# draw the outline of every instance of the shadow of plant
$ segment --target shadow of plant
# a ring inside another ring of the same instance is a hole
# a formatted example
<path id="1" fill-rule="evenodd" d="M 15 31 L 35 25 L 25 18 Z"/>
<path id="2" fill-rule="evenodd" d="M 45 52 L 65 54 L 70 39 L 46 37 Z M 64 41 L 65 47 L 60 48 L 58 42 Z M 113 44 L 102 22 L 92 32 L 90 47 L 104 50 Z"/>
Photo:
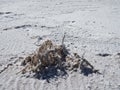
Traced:
<path id="1" fill-rule="evenodd" d="M 85 68 L 81 69 L 81 73 L 86 76 L 88 76 L 90 74 L 94 73 L 92 69 L 87 67 L 83 67 Z"/>
<path id="2" fill-rule="evenodd" d="M 67 76 L 68 75 L 67 72 L 64 67 L 58 68 L 60 67 L 52 66 L 47 67 L 49 68 L 45 68 L 40 72 L 36 72 L 34 76 L 33 77 L 38 79 L 47 80 L 49 82 L 50 79 L 56 78 L 57 79 L 59 77 Z"/>

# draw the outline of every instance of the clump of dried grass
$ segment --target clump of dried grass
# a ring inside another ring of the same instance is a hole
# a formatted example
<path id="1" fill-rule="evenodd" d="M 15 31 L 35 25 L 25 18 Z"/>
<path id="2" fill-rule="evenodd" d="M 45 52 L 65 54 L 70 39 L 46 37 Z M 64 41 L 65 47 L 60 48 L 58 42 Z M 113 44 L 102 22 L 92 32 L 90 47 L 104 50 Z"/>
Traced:
<path id="1" fill-rule="evenodd" d="M 24 73 L 23 74 L 27 72 L 33 72 L 37 74 L 41 74 L 45 75 L 46 73 L 50 71 L 50 67 L 51 69 L 52 67 L 51 71 L 52 70 L 54 69 L 52 68 L 59 69 L 61 71 L 77 71 L 81 69 L 81 72 L 85 73 L 87 75 L 85 70 L 89 69 L 90 71 L 91 69 L 91 73 L 99 73 L 97 69 L 96 71 L 93 66 L 83 57 L 80 57 L 77 53 L 73 53 L 73 55 L 69 54 L 69 53 L 64 44 L 63 45 L 64 40 L 64 39 L 63 37 L 62 44 L 62 45 L 58 45 L 52 44 L 54 43 L 50 40 L 45 41 L 38 49 L 36 53 L 32 55 L 27 56 L 23 61 L 23 62 L 20 64 L 24 66 L 24 70 L 23 68 L 20 72 Z M 88 73 L 89 75 L 89 72 Z"/>

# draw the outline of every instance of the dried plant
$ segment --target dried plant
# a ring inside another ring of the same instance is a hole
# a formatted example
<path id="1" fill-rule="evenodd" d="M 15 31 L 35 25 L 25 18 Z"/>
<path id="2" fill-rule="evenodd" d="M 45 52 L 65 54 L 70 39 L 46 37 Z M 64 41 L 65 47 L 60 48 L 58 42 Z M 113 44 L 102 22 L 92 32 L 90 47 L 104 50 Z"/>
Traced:
<path id="1" fill-rule="evenodd" d="M 24 61 L 20 64 L 24 66 L 24 70 L 23 68 L 20 72 L 17 73 L 23 72 L 22 73 L 30 72 L 41 73 L 41 74 L 43 73 L 52 67 L 56 68 L 60 70 L 69 71 L 69 70 L 76 71 L 81 69 L 82 72 L 87 68 L 91 69 L 92 73 L 97 73 L 98 71 L 99 70 L 95 70 L 93 66 L 84 58 L 84 54 L 81 58 L 77 53 L 73 53 L 73 55 L 70 54 L 67 50 L 64 44 L 65 34 L 62 40 L 62 45 L 54 45 L 52 41 L 50 40 L 45 41 L 38 49 L 36 53 L 32 55 L 30 55 L 24 59 Z"/>

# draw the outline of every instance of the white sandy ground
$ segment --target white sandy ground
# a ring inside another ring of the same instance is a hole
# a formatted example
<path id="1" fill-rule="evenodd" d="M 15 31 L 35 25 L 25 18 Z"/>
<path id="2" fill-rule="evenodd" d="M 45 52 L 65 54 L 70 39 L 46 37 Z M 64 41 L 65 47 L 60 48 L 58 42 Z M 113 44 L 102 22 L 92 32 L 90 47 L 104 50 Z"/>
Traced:
<path id="1" fill-rule="evenodd" d="M 0 14 L 0 71 L 4 69 L 7 65 L 9 67 L 3 71 L 0 75 L 0 90 L 120 90 L 120 56 L 116 54 L 120 52 L 120 0 L 0 0 L 0 12 L 5 12 L 2 14 Z M 54 79 L 50 81 L 52 83 L 47 83 L 46 80 L 40 80 L 32 78 L 27 78 L 20 74 L 17 75 L 15 74 L 21 70 L 20 64 L 21 60 L 20 57 L 24 57 L 34 52 L 38 48 L 35 44 L 40 44 L 47 39 L 51 39 L 55 44 L 60 44 L 63 36 L 64 32 L 66 32 L 65 44 L 67 48 L 71 50 L 71 52 L 77 52 L 81 56 L 86 51 L 85 57 L 97 70 L 98 68 L 103 75 L 93 74 L 86 76 L 82 74 L 78 73 L 73 73 L 68 75 L 67 79 L 60 78 L 55 81 Z M 112 55 L 105 57 L 96 56 L 100 53 L 107 53 Z M 12 12 L 10 13 L 4 13 L 6 12 Z M 25 27 L 22 25 L 26 25 Z M 22 26 L 24 27 L 17 27 Z"/>

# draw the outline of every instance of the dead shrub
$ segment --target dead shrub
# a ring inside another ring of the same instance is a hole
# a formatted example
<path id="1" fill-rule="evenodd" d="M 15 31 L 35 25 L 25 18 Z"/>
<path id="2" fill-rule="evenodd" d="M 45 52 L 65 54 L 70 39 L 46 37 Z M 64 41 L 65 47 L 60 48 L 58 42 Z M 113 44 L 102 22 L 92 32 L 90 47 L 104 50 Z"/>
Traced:
<path id="1" fill-rule="evenodd" d="M 63 43 L 62 41 L 62 45 L 54 45 L 52 41 L 50 40 L 46 40 L 48 41 L 42 42 L 44 43 L 40 45 L 42 46 L 40 46 L 35 54 L 27 56 L 23 61 L 21 64 L 21 66 L 22 64 L 25 68 L 20 71 L 20 72 L 24 73 L 29 72 L 34 72 L 36 76 L 40 78 L 40 77 L 44 77 L 45 79 L 45 77 L 50 78 L 52 76 L 54 77 L 56 75 L 58 76 L 62 74 L 63 75 L 67 74 L 68 71 L 77 71 L 81 69 L 81 72 L 84 73 L 87 71 L 83 71 L 87 68 L 89 68 L 90 69 L 92 73 L 97 73 L 98 71 L 94 69 L 94 68 L 84 57 L 80 57 L 77 53 L 73 53 L 73 55 L 70 54 Z"/>

